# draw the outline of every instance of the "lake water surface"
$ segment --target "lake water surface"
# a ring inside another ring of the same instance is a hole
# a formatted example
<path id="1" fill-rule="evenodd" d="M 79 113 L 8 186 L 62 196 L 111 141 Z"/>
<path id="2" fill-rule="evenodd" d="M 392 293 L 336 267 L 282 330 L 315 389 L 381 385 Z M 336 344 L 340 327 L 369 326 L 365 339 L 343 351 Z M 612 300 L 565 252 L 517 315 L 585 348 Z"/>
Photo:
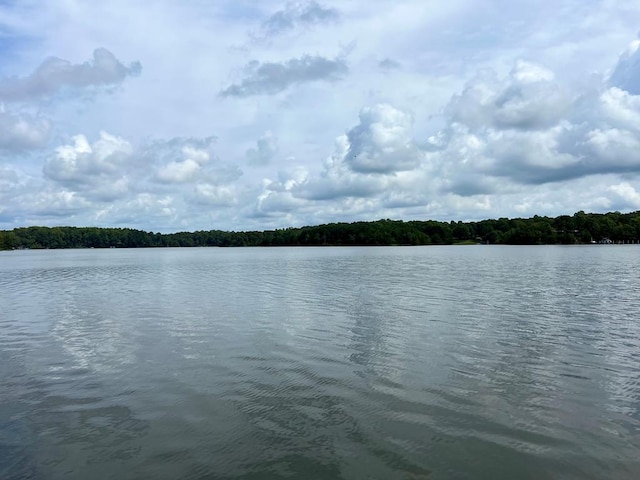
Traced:
<path id="1" fill-rule="evenodd" d="M 360 248 L 126 249 L 0 252 L 0 479 L 207 479 L 330 478 L 361 479 L 640 479 L 640 246 L 517 247 L 499 246 Z"/>

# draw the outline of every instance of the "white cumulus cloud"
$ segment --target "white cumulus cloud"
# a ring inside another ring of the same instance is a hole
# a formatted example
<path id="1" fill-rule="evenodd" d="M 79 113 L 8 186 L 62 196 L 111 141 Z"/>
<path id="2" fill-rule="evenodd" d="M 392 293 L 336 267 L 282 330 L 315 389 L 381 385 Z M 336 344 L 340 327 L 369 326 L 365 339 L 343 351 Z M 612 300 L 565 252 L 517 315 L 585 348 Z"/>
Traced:
<path id="1" fill-rule="evenodd" d="M 0 37 L 7 41 L 0 65 L 0 182 L 0 228 L 30 224 L 123 225 L 162 231 L 220 228 L 236 230 L 383 218 L 459 220 L 497 216 L 573 213 L 577 210 L 634 209 L 640 185 L 640 43 L 637 39 L 639 2 L 518 2 L 495 0 L 491 6 L 469 1 L 433 2 L 426 8 L 423 0 L 382 2 L 311 0 L 267 2 L 154 2 L 153 8 L 139 2 L 37 2 L 0 2 Z"/>
<path id="2" fill-rule="evenodd" d="M 103 176 L 110 179 L 123 174 L 126 163 L 133 153 L 133 146 L 124 139 L 101 131 L 99 139 L 92 143 L 82 134 L 73 137 L 73 143 L 57 147 L 55 155 L 44 164 L 44 172 L 47 177 L 62 183 L 93 183 L 95 178 Z"/>
<path id="3" fill-rule="evenodd" d="M 420 165 L 421 153 L 414 143 L 412 136 L 413 116 L 387 104 L 380 104 L 372 107 L 367 107 L 362 109 L 359 116 L 360 124 L 349 130 L 346 135 L 348 147 L 344 160 L 353 171 L 364 173 L 379 173 L 384 174 L 413 169 Z"/>

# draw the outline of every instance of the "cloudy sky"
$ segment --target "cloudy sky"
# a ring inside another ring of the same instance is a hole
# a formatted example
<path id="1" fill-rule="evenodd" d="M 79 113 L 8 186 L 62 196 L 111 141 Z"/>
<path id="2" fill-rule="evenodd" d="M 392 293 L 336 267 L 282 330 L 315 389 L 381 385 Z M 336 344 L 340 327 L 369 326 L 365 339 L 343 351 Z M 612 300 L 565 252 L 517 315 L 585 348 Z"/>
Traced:
<path id="1" fill-rule="evenodd" d="M 206 229 L 249 230 L 384 218 L 458 220 L 640 209 L 640 3 L 636 0 L 395 0 L 327 0 L 291 2 L 264 0 L 168 1 L 0 0 L 0 229 L 32 225 L 123 226 L 163 232 Z"/>

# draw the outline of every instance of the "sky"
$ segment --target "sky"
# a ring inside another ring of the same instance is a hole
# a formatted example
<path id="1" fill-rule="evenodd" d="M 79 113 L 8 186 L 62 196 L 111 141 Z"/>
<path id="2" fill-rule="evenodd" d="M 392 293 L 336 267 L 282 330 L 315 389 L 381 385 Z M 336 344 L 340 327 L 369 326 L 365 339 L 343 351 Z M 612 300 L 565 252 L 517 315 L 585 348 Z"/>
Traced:
<path id="1" fill-rule="evenodd" d="M 467 221 L 489 218 L 639 210 L 640 199 L 640 2 L 633 0 L 400 0 L 284 1 L 214 0 L 168 1 L 0 0 L 0 229 L 34 225 L 110 226 L 161 232 L 208 230 L 258 230 L 377 219 Z"/>

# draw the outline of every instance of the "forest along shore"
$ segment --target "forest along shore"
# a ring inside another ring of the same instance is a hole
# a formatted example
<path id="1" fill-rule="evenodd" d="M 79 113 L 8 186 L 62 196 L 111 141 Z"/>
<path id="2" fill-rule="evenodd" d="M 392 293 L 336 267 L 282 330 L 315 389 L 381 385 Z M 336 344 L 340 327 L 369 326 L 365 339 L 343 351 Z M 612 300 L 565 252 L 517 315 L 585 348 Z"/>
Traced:
<path id="1" fill-rule="evenodd" d="M 520 218 L 511 219 L 505 218 L 484 220 L 475 222 L 461 222 L 382 220 L 367 222 L 340 223 L 261 231 L 250 231 L 240 232 L 216 230 L 162 234 L 126 228 L 72 227 L 49 227 L 33 226 L 0 231 L 0 250 L 30 249 L 91 248 L 111 248 L 235 246 L 371 246 L 394 245 L 444 245 L 460 243 L 531 245 L 538 244 L 640 244 L 640 211 L 629 213 L 612 212 L 604 214 L 587 213 L 580 211 L 571 216 Z"/>

